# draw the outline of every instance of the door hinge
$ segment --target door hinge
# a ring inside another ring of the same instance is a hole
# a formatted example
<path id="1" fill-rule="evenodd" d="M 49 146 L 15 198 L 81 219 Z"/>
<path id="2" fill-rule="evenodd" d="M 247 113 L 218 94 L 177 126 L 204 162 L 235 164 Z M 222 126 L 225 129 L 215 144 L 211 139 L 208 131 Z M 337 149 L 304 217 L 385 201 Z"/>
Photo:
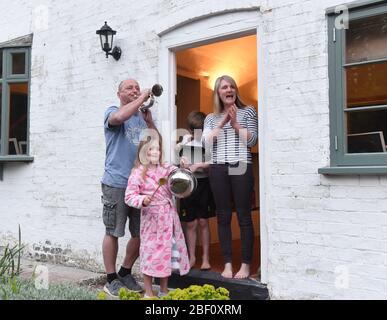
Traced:
<path id="1" fill-rule="evenodd" d="M 338 136 L 335 136 L 334 141 L 335 149 L 337 152 L 338 148 Z"/>
<path id="2" fill-rule="evenodd" d="M 176 107 L 178 102 L 177 98 L 177 94 L 175 94 L 175 105 Z"/>

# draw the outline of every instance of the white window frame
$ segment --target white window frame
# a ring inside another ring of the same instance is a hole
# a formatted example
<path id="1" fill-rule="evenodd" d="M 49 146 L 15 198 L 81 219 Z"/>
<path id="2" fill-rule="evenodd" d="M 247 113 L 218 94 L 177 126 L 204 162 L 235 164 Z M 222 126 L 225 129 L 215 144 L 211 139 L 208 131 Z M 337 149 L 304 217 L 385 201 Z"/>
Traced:
<path id="1" fill-rule="evenodd" d="M 176 129 L 176 108 L 175 104 L 176 86 L 176 58 L 174 53 L 178 50 L 182 50 L 215 42 L 253 34 L 257 34 L 257 51 L 258 59 L 257 63 L 258 87 L 259 122 L 259 154 L 260 172 L 259 176 L 260 190 L 260 238 L 261 270 L 261 282 L 267 285 L 268 277 L 268 233 L 266 221 L 266 214 L 270 210 L 269 206 L 268 189 L 270 185 L 267 167 L 267 148 L 266 139 L 267 131 L 264 93 L 266 92 L 265 83 L 265 45 L 262 15 L 258 8 L 244 8 L 226 12 L 217 12 L 193 18 L 186 23 L 181 23 L 175 27 L 160 31 L 158 34 L 160 38 L 159 67 L 159 81 L 164 87 L 166 94 L 161 96 L 159 102 L 160 107 L 156 111 L 159 124 L 163 136 L 170 138 Z M 165 152 L 166 160 L 173 159 L 173 146 L 170 140 L 165 138 Z"/>

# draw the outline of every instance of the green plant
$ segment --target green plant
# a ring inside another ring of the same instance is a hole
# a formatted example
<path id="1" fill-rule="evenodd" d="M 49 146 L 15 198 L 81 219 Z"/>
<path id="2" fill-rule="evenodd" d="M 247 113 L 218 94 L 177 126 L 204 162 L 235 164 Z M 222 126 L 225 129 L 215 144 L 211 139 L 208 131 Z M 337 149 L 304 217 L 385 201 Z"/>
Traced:
<path id="1" fill-rule="evenodd" d="M 9 278 L 9 285 L 13 294 L 18 294 L 20 291 L 20 284 L 17 280 L 17 277 L 15 276 L 11 278 Z"/>
<path id="2" fill-rule="evenodd" d="M 107 300 L 107 296 L 105 292 L 101 291 L 102 292 L 99 292 L 97 296 L 97 300 Z"/>
<path id="3" fill-rule="evenodd" d="M 4 277 L 8 278 L 12 278 L 20 274 L 20 265 L 21 253 L 24 247 L 21 244 L 21 230 L 19 224 L 19 235 L 18 244 L 12 247 L 7 244 L 4 250 L 3 255 L 0 260 L 0 278 L 4 279 Z M 17 257 L 16 267 L 15 265 L 15 259 Z"/>
<path id="4" fill-rule="evenodd" d="M 124 288 L 121 288 L 118 293 L 120 301 L 121 300 L 140 300 L 141 296 L 139 293 L 132 291 L 129 290 Z"/>
<path id="5" fill-rule="evenodd" d="M 216 288 L 212 285 L 206 284 L 202 286 L 196 285 L 192 285 L 187 288 L 183 289 L 178 289 L 171 291 L 165 296 L 160 299 L 165 300 L 229 300 L 229 291 L 222 287 Z"/>
<path id="6" fill-rule="evenodd" d="M 0 289 L 2 294 L 1 297 L 2 300 L 9 300 L 10 297 L 16 295 L 20 293 L 20 283 L 18 280 L 17 276 L 12 276 L 14 277 L 2 277 L 0 283 Z"/>
<path id="7" fill-rule="evenodd" d="M 141 294 L 122 288 L 119 292 L 119 299 L 122 300 L 180 300 L 229 300 L 229 291 L 222 287 L 216 288 L 212 285 L 206 284 L 202 286 L 196 285 L 192 285 L 187 288 L 181 289 L 176 289 L 171 291 L 165 296 L 161 298 L 154 297 L 150 298 L 141 298 Z"/>

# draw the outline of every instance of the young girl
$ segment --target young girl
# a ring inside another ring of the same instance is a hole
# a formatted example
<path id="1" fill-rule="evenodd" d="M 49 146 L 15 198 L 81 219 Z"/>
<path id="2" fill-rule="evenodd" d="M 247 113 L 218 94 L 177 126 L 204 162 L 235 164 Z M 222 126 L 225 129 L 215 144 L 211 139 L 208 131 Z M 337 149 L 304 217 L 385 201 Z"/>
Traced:
<path id="1" fill-rule="evenodd" d="M 140 238 L 140 269 L 143 274 L 144 280 L 145 297 L 153 297 L 152 284 L 153 277 L 160 277 L 160 291 L 157 296 L 162 296 L 168 293 L 168 277 L 171 275 L 172 269 L 177 269 L 181 275 L 187 274 L 190 268 L 186 245 L 179 218 L 174 204 L 172 200 L 172 194 L 165 182 L 168 176 L 176 167 L 171 165 L 162 164 L 162 141 L 160 135 L 156 134 L 151 138 L 146 141 L 141 141 L 138 148 L 137 160 L 128 180 L 128 184 L 125 195 L 125 202 L 127 205 L 141 209 Z"/>

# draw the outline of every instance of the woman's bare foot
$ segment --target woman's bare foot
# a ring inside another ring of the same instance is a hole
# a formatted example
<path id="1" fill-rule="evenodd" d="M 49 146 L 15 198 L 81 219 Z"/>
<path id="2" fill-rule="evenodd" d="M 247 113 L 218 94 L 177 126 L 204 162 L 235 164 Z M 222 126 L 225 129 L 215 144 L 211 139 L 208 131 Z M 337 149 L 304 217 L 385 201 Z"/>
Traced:
<path id="1" fill-rule="evenodd" d="M 250 275 L 250 265 L 242 262 L 240 270 L 235 274 L 234 278 L 239 279 L 245 279 L 249 277 Z"/>
<path id="2" fill-rule="evenodd" d="M 227 278 L 232 278 L 233 276 L 232 268 L 232 264 L 231 263 L 227 263 L 226 262 L 225 267 L 222 273 L 221 274 L 222 277 Z"/>

